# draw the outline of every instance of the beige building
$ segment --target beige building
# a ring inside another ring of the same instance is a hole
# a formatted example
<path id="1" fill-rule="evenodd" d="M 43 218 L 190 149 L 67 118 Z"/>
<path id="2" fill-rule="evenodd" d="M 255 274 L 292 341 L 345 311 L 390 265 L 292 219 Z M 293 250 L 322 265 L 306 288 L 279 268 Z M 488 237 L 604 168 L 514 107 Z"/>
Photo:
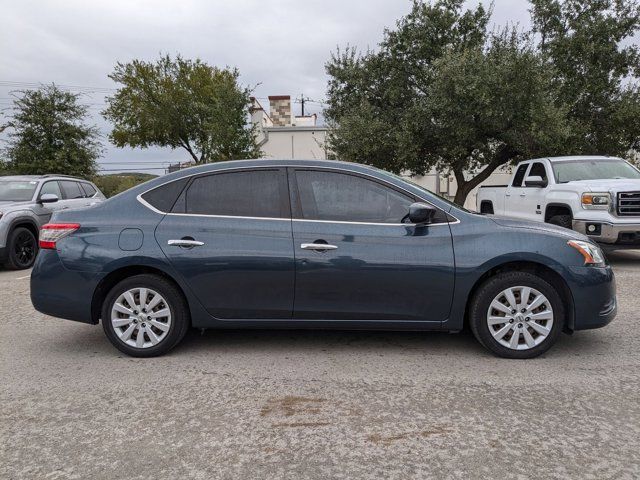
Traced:
<path id="1" fill-rule="evenodd" d="M 278 96 L 269 96 L 269 110 L 268 114 L 256 98 L 252 98 L 252 105 L 250 109 L 251 121 L 257 128 L 257 141 L 263 153 L 265 158 L 290 159 L 327 159 L 327 152 L 325 148 L 327 127 L 317 125 L 317 114 L 297 116 L 293 114 L 291 106 L 291 99 L 289 95 L 282 95 Z"/>

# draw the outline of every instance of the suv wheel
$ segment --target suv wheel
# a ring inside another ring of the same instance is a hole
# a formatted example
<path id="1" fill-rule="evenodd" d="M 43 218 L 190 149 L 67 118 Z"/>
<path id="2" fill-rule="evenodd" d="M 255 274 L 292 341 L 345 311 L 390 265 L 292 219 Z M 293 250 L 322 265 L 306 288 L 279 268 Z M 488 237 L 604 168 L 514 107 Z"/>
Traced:
<path id="1" fill-rule="evenodd" d="M 564 324 L 565 310 L 562 300 L 554 287 L 541 277 L 525 272 L 506 272 L 490 278 L 480 287 L 473 297 L 470 310 L 470 325 L 473 333 L 480 343 L 498 356 L 518 359 L 533 358 L 545 352 L 556 342 Z"/>
<path id="2" fill-rule="evenodd" d="M 34 264 L 38 249 L 37 240 L 33 233 L 28 228 L 22 227 L 17 227 L 9 234 L 7 245 L 8 252 L 6 264 L 6 267 L 13 270 L 28 269 Z"/>
<path id="3" fill-rule="evenodd" d="M 187 332 L 190 320 L 187 304 L 181 292 L 170 282 L 160 276 L 143 274 L 125 279 L 112 288 L 106 297 L 102 307 L 102 323 L 104 331 L 113 345 L 121 351 L 129 355 L 139 357 L 151 357 L 166 353 L 179 343 Z"/>

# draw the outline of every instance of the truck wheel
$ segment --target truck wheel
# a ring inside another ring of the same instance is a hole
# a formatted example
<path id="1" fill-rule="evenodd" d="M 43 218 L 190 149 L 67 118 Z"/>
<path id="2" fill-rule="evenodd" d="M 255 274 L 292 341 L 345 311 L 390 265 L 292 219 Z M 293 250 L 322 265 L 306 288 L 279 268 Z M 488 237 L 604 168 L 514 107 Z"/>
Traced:
<path id="1" fill-rule="evenodd" d="M 557 340 L 565 320 L 565 310 L 563 302 L 556 289 L 541 277 L 525 272 L 506 272 L 490 277 L 475 293 L 470 304 L 469 317 L 471 329 L 477 340 L 484 346 L 498 356 L 515 359 L 524 359 L 536 357 L 548 350 Z"/>
<path id="2" fill-rule="evenodd" d="M 7 243 L 8 254 L 5 267 L 12 270 L 28 269 L 34 264 L 38 249 L 37 240 L 33 233 L 28 228 L 22 227 L 16 227 L 9 235 Z"/>
<path id="3" fill-rule="evenodd" d="M 169 351 L 179 343 L 186 333 L 190 324 L 190 317 L 187 304 L 182 294 L 174 284 L 157 275 L 143 274 L 127 278 L 115 285 L 107 295 L 102 306 L 102 326 L 108 338 L 115 347 L 126 354 L 137 357 L 151 357 L 161 355 Z"/>
<path id="4" fill-rule="evenodd" d="M 572 229 L 572 216 L 568 214 L 562 214 L 560 215 L 556 215 L 549 218 L 548 223 L 560 226 L 568 229 Z"/>

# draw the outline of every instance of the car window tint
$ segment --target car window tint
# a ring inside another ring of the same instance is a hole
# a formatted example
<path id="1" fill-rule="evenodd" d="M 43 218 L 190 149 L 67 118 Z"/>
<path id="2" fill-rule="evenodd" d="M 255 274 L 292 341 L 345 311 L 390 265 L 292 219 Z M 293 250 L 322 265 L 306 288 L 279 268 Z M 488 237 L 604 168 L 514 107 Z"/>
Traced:
<path id="1" fill-rule="evenodd" d="M 522 185 L 526 171 L 529 165 L 530 164 L 522 164 L 517 170 L 513 181 L 512 186 L 518 187 L 522 186 Z"/>
<path id="2" fill-rule="evenodd" d="M 160 186 L 143 194 L 142 197 L 145 201 L 161 212 L 170 212 L 177 198 L 183 190 L 189 178 L 183 178 Z"/>
<path id="3" fill-rule="evenodd" d="M 289 216 L 286 207 L 288 199 L 284 197 L 283 184 L 284 178 L 282 172 L 275 170 L 256 170 L 252 171 L 233 172 L 216 174 L 195 178 L 187 189 L 184 201 L 184 210 L 190 214 L 283 218 Z"/>
<path id="4" fill-rule="evenodd" d="M 334 172 L 298 170 L 296 174 L 301 213 L 303 219 L 376 223 L 400 223 L 407 214 L 414 199 L 382 184 L 359 176 Z"/>
<path id="5" fill-rule="evenodd" d="M 60 200 L 62 198 L 62 194 L 60 188 L 60 187 L 57 181 L 49 181 L 44 183 L 40 192 L 40 197 L 44 194 L 53 194 L 57 196 Z"/>
<path id="6" fill-rule="evenodd" d="M 97 192 L 97 190 L 90 184 L 86 183 L 82 183 L 81 185 L 85 193 L 85 197 L 90 198 L 88 197 L 93 197 Z"/>
<path id="7" fill-rule="evenodd" d="M 65 199 L 73 199 L 84 198 L 84 192 L 82 191 L 78 182 L 64 180 L 59 182 Z"/>
<path id="8" fill-rule="evenodd" d="M 534 164 L 533 162 L 531 169 L 528 174 L 529 178 L 531 176 L 540 176 L 543 180 L 548 181 L 545 165 L 539 162 L 535 162 Z"/>

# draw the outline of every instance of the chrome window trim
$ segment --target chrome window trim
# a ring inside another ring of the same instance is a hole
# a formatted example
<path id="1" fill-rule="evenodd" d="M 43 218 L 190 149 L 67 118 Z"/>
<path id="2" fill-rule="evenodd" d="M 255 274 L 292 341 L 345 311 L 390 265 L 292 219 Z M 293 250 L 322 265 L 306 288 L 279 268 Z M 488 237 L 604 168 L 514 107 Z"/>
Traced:
<path id="1" fill-rule="evenodd" d="M 320 166 L 290 165 L 265 165 L 263 166 L 249 166 L 237 167 L 211 172 L 201 172 L 195 173 L 176 179 L 168 181 L 149 189 L 137 195 L 136 198 L 141 204 L 154 212 L 162 215 L 181 216 L 190 216 L 216 218 L 271 220 L 324 223 L 352 224 L 363 225 L 390 226 L 414 226 L 418 224 L 404 223 L 390 223 L 360 222 L 325 220 L 263 217 L 219 215 L 207 214 L 198 214 L 163 212 L 157 209 L 143 199 L 142 195 L 175 181 L 196 176 L 220 173 L 230 173 L 244 170 L 267 169 L 294 168 L 302 168 L 328 170 L 340 173 L 349 172 L 353 174 L 371 178 L 383 184 L 389 185 L 389 188 L 395 188 L 403 191 L 412 196 L 420 198 L 424 202 L 442 211 L 447 215 L 452 217 L 455 221 L 429 224 L 427 226 L 435 226 L 459 224 L 460 220 L 453 215 L 413 192 L 404 188 L 390 183 L 373 175 L 352 170 Z"/>

